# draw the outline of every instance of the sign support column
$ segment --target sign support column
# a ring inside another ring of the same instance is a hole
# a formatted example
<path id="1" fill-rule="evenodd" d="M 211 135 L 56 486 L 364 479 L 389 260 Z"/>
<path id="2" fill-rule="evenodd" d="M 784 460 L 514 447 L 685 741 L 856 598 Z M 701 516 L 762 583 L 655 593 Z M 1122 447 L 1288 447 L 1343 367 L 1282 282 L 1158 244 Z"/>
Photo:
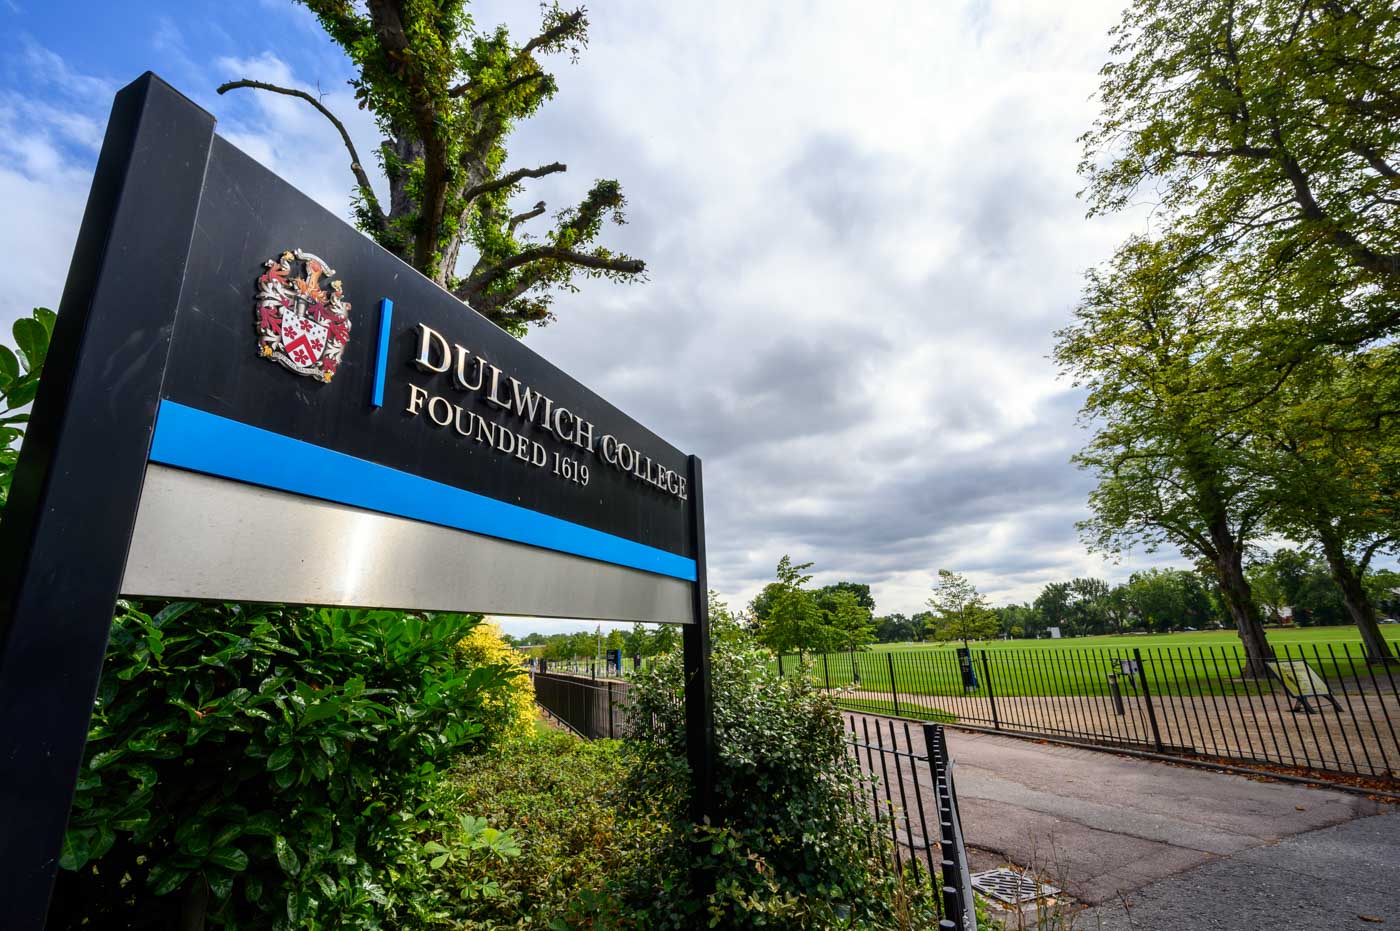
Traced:
<path id="1" fill-rule="evenodd" d="M 116 95 L 45 367 L 0 533 L 0 919 L 7 931 L 42 929 L 130 544 L 182 284 L 214 132 L 215 119 L 149 72 Z"/>
<path id="2" fill-rule="evenodd" d="M 694 623 L 683 626 L 683 661 L 685 688 L 685 717 L 688 759 L 692 777 L 691 811 L 693 821 L 698 825 L 714 820 L 714 725 L 711 688 L 709 600 L 708 596 L 701 460 L 692 454 L 688 460 L 693 543 L 696 568 L 694 591 Z"/>

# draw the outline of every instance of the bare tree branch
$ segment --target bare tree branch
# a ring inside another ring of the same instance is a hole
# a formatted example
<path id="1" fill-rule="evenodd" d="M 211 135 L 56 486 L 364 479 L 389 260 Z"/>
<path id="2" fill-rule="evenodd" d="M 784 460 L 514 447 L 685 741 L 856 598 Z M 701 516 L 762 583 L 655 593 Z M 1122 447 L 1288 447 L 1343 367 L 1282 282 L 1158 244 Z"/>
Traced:
<path id="1" fill-rule="evenodd" d="M 533 218 L 541 215 L 545 212 L 546 206 L 545 202 L 541 201 L 536 204 L 534 208 L 511 217 L 508 223 L 508 234 L 513 235 L 515 230 L 520 224 Z"/>
<path id="2" fill-rule="evenodd" d="M 559 261 L 590 269 L 631 274 L 637 274 L 645 271 L 645 263 L 639 259 L 603 257 L 554 246 L 533 246 L 471 275 L 454 293 L 462 299 L 481 290 L 493 280 L 520 266 L 535 262 L 548 260 Z"/>
<path id="3" fill-rule="evenodd" d="M 553 26 L 531 40 L 521 49 L 520 57 L 527 57 L 540 48 L 554 44 L 576 30 L 583 22 L 585 18 L 585 11 L 581 8 L 564 16 Z"/>
<path id="4" fill-rule="evenodd" d="M 217 88 L 217 93 L 221 95 L 232 89 L 245 88 L 259 89 L 288 96 L 296 97 L 307 101 L 332 123 L 339 133 L 351 159 L 351 169 L 361 190 L 362 195 L 372 211 L 376 222 L 382 227 L 386 220 L 386 216 L 379 203 L 355 146 L 343 123 L 330 112 L 316 97 L 305 91 L 283 87 L 264 82 L 244 79 L 223 84 Z"/>
<path id="5" fill-rule="evenodd" d="M 476 198 L 500 189 L 512 186 L 526 178 L 536 178 L 568 170 L 564 164 L 556 162 L 551 164 L 532 169 L 518 169 L 492 180 L 483 182 L 465 191 L 462 195 L 462 202 L 468 204 Z"/>

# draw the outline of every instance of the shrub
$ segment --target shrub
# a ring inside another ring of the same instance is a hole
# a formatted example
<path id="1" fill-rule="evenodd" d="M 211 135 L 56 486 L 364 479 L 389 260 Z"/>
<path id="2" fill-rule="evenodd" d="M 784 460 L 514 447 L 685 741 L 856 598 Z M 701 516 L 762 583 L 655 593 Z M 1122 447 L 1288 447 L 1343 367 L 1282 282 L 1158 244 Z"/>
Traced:
<path id="1" fill-rule="evenodd" d="M 639 916 L 638 928 L 724 927 L 883 928 L 917 926 L 932 915 L 931 904 L 882 868 L 883 849 L 848 758 L 840 712 L 807 675 L 779 677 L 764 649 L 718 605 L 711 604 L 714 644 L 712 667 L 717 760 L 714 781 L 718 823 L 697 828 L 688 824 L 685 789 L 687 781 L 681 659 L 673 653 L 635 681 L 629 720 L 633 764 L 628 785 L 632 801 L 659 800 L 670 825 L 665 871 L 650 881 L 639 875 L 627 893 Z M 691 884 L 706 875 L 713 892 Z"/>
<path id="2" fill-rule="evenodd" d="M 330 928 L 427 927 L 450 922 L 463 899 L 481 890 L 451 885 L 450 860 L 503 859 L 515 852 L 511 839 L 452 809 L 440 776 L 461 751 L 482 747 L 488 736 L 489 702 L 503 692 L 515 672 L 499 665 L 464 666 L 454 647 L 478 622 L 478 617 L 262 606 L 171 604 L 150 615 L 139 604 L 120 602 L 64 848 L 51 927 L 147 927 Z"/>
<path id="3" fill-rule="evenodd" d="M 508 863 L 464 862 L 458 882 L 464 885 L 492 883 L 492 895 L 480 897 L 462 927 L 468 929 L 509 927 L 531 929 L 646 927 L 628 921 L 624 900 L 615 892 L 620 877 L 647 876 L 659 885 L 663 880 L 653 859 L 669 829 L 653 809 L 626 804 L 620 790 L 627 779 L 628 761 L 617 741 L 586 742 L 564 732 L 548 731 L 491 753 L 460 758 L 451 780 L 460 805 L 511 831 L 523 853 Z"/>
<path id="4" fill-rule="evenodd" d="M 534 690 L 530 677 L 523 672 L 522 663 L 523 656 L 506 642 L 499 627 L 493 624 L 481 623 L 457 644 L 457 651 L 468 666 L 496 666 L 516 669 L 519 673 L 507 679 L 502 688 L 490 691 L 485 698 L 484 706 L 489 736 L 502 740 L 521 739 L 533 735 L 537 716 L 534 704 Z"/>

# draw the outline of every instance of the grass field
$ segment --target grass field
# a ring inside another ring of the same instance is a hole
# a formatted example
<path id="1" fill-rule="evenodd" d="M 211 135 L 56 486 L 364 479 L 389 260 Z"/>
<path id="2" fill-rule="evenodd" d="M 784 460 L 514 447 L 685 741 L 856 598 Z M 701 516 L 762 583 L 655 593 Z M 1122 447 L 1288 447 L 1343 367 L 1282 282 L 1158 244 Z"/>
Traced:
<path id="1" fill-rule="evenodd" d="M 975 649 L 1047 650 L 1102 647 L 1124 647 L 1129 648 L 1239 646 L 1239 636 L 1234 629 L 1158 634 L 1129 634 L 1053 639 L 1028 640 L 1024 639 L 977 641 L 972 644 Z M 1354 625 L 1342 626 L 1270 629 L 1266 633 L 1272 644 L 1360 643 L 1360 633 Z M 922 642 L 872 643 L 869 648 L 873 652 L 900 652 L 912 650 L 952 650 L 962 643 Z M 1380 626 L 1382 633 L 1391 643 L 1400 642 L 1400 624 Z"/>
<path id="2" fill-rule="evenodd" d="M 1273 689 L 1272 683 L 1242 677 L 1243 653 L 1237 634 L 1232 630 L 1153 635 L 1122 635 L 1052 640 L 979 641 L 971 644 L 977 684 L 974 694 L 992 694 L 1011 696 L 1110 695 L 1112 676 L 1125 694 L 1137 694 L 1144 678 L 1152 691 L 1168 695 L 1255 694 Z M 807 668 L 816 681 L 832 687 L 915 696 L 966 696 L 955 643 L 874 644 L 870 650 L 809 657 Z M 1267 634 L 1279 660 L 1304 663 L 1336 688 L 1394 689 L 1400 669 L 1367 666 L 1355 627 L 1276 629 Z M 1126 673 L 1122 662 L 1134 658 L 1134 649 L 1141 655 L 1141 672 Z M 1382 627 L 1391 643 L 1400 641 L 1400 624 Z M 784 657 L 784 672 L 792 675 L 800 666 L 793 657 Z"/>

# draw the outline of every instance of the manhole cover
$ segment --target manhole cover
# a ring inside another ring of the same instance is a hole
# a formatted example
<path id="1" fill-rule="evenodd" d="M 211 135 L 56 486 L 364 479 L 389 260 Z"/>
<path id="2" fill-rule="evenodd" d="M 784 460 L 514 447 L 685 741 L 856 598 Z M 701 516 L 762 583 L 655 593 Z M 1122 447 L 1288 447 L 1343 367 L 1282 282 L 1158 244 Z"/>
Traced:
<path id="1" fill-rule="evenodd" d="M 1016 905 L 1060 892 L 1058 887 L 1037 882 L 1033 877 L 1008 868 L 999 868 L 991 870 L 972 873 L 970 879 L 973 887 L 984 894 L 1008 904 Z"/>

